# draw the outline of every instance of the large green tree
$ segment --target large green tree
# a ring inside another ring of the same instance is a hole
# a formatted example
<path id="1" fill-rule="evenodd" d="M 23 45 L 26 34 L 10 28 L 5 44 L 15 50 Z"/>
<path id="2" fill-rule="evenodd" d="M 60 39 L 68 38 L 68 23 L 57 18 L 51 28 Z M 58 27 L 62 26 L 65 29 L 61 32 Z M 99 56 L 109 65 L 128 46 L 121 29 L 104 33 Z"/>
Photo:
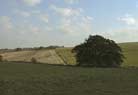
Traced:
<path id="1" fill-rule="evenodd" d="M 73 49 L 73 52 L 77 53 L 76 54 L 77 61 L 78 65 L 83 66 L 101 67 L 119 67 L 123 61 L 124 56 L 123 55 L 122 51 L 119 45 L 114 42 L 113 40 L 107 39 L 103 37 L 98 35 L 93 35 L 95 36 L 90 35 L 88 39 L 85 40 L 85 42 L 77 46 Z"/>

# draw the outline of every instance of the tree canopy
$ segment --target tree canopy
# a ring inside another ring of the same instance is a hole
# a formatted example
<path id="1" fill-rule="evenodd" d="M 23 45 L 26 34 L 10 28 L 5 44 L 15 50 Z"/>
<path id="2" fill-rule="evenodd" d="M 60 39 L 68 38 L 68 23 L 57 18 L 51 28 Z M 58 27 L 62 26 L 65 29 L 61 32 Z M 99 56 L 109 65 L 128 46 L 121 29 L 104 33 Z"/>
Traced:
<path id="1" fill-rule="evenodd" d="M 124 56 L 123 55 L 122 50 L 119 45 L 115 43 L 115 41 L 108 39 L 105 38 L 99 35 L 93 35 L 95 36 L 90 35 L 89 38 L 84 41 L 85 42 L 81 44 L 76 46 L 72 51 L 76 53 L 76 57 L 78 65 L 83 66 L 102 67 L 119 67 L 123 61 Z"/>

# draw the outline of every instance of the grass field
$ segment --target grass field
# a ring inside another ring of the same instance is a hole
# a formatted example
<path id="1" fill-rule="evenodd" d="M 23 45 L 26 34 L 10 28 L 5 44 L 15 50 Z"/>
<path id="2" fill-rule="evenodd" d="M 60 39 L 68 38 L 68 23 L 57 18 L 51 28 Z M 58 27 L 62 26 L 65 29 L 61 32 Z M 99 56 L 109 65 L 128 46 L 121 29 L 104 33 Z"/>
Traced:
<path id="1" fill-rule="evenodd" d="M 84 68 L 80 67 L 60 66 L 42 64 L 20 64 L 14 63 L 10 64 L 6 63 L 1 63 L 0 66 L 0 95 L 138 95 L 138 68 Z"/>
<path id="2" fill-rule="evenodd" d="M 138 43 L 128 43 L 126 44 L 119 44 L 122 48 L 124 52 L 124 54 L 126 58 L 124 63 L 123 64 L 122 68 L 89 68 L 70 66 L 46 65 L 48 64 L 35 64 L 17 63 L 11 62 L 13 63 L 8 63 L 6 62 L 0 63 L 0 95 L 138 95 L 138 57 Z M 74 65 L 76 62 L 76 60 L 73 53 L 71 52 L 71 48 L 59 48 L 61 49 L 56 49 L 48 56 L 46 56 L 47 55 L 49 51 L 47 51 L 43 52 L 42 58 L 45 56 L 48 58 L 55 58 L 55 53 L 63 62 L 64 63 L 68 65 L 69 64 Z M 42 53 L 39 51 L 34 55 L 37 56 Z M 13 57 L 16 59 L 16 56 Z M 11 56 L 9 55 L 7 54 L 7 56 Z"/>
<path id="3" fill-rule="evenodd" d="M 138 66 L 138 43 L 123 43 L 119 45 L 121 46 L 123 51 L 126 58 L 124 61 L 123 67 L 124 66 Z"/>

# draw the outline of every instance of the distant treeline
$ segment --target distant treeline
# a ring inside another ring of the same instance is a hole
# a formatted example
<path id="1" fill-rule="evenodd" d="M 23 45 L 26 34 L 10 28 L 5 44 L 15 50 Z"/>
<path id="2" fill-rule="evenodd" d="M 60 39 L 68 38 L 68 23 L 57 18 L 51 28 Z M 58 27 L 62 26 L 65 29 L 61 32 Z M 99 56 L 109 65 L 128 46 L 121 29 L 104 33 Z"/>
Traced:
<path id="1" fill-rule="evenodd" d="M 39 47 L 25 48 L 21 48 L 9 49 L 5 48 L 7 49 L 0 49 L 0 53 L 7 52 L 19 51 L 26 50 L 37 50 L 50 49 L 63 48 L 65 47 L 63 46 L 58 46 L 54 45 L 56 46 L 53 45 L 51 46 L 45 47 L 41 46 Z"/>

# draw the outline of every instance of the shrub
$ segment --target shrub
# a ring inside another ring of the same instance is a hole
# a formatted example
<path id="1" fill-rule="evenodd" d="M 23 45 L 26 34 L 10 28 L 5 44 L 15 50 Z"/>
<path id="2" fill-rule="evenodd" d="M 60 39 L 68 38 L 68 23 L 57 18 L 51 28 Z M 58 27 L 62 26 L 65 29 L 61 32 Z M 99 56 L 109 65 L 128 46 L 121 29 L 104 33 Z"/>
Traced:
<path id="1" fill-rule="evenodd" d="M 38 49 L 40 50 L 44 49 L 43 45 L 42 47 L 41 45 Z"/>
<path id="2" fill-rule="evenodd" d="M 76 53 L 76 57 L 78 64 L 78 65 L 83 66 L 101 67 L 119 67 L 123 61 L 124 56 L 123 56 L 121 48 L 112 40 L 110 40 L 98 35 L 92 36 L 90 35 L 88 39 L 85 40 L 85 42 L 77 46 L 73 49 L 73 53 L 74 52 Z"/>
<path id="3" fill-rule="evenodd" d="M 36 58 L 32 57 L 31 62 L 34 63 L 38 63 Z"/>
<path id="4" fill-rule="evenodd" d="M 3 56 L 1 54 L 0 56 L 0 62 L 4 61 L 3 60 Z"/>
<path id="5" fill-rule="evenodd" d="M 15 51 L 21 51 L 23 49 L 21 48 L 16 48 Z"/>

